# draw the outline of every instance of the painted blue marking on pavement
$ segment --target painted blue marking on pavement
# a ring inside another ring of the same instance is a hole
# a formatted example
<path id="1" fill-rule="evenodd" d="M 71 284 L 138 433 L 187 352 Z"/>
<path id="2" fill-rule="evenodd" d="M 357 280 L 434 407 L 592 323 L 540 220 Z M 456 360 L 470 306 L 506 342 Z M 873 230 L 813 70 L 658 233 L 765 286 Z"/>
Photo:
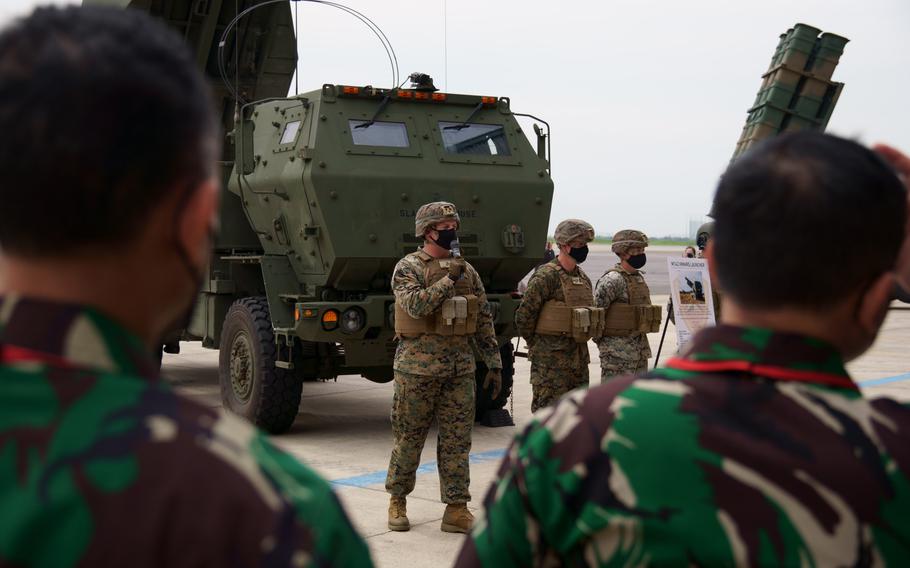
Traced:
<path id="1" fill-rule="evenodd" d="M 330 481 L 332 484 L 356 487 L 366 487 L 372 485 L 384 484 L 386 479 L 387 471 L 383 470 L 362 475 L 339 479 Z M 472 464 L 478 464 L 501 459 L 505 454 L 506 449 L 498 449 L 482 452 L 469 454 L 469 462 Z M 417 470 L 418 475 L 437 472 L 437 462 L 431 461 L 420 465 Z"/>
<path id="2" fill-rule="evenodd" d="M 867 380 L 858 382 L 858 386 L 865 387 L 877 386 L 906 380 L 910 380 L 910 372 L 905 374 L 889 377 L 874 379 Z"/>
<path id="3" fill-rule="evenodd" d="M 364 487 L 375 485 L 384 484 L 387 474 L 386 469 L 370 473 L 331 481 L 332 484 L 356 487 Z M 505 448 L 470 454 L 469 461 L 472 465 L 501 459 L 505 454 Z M 910 372 L 905 374 L 856 382 L 860 387 L 873 387 L 902 381 L 910 380 Z M 431 461 L 420 465 L 417 470 L 418 475 L 437 472 L 437 462 Z"/>

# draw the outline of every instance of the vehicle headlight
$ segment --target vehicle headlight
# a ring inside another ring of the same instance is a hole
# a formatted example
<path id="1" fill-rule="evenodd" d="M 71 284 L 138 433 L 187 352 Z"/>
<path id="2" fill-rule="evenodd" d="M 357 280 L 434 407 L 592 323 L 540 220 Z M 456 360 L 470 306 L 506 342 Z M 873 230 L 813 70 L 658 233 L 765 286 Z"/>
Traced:
<path id="1" fill-rule="evenodd" d="M 325 331 L 332 331 L 338 328 L 338 324 L 339 314 L 337 310 L 329 309 L 324 311 L 322 315 L 322 326 Z"/>
<path id="2" fill-rule="evenodd" d="M 341 324 L 342 330 L 346 333 L 355 333 L 364 328 L 366 321 L 365 313 L 359 308 L 353 307 L 343 311 Z"/>

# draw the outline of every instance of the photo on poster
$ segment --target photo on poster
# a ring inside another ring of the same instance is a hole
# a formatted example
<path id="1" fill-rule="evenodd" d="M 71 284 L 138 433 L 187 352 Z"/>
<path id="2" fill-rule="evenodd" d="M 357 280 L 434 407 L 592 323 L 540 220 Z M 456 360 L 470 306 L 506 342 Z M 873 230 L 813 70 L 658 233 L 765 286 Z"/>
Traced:
<path id="1" fill-rule="evenodd" d="M 671 298 L 677 335 L 677 344 L 680 352 L 684 350 L 686 345 L 696 333 L 705 327 L 716 324 L 716 314 L 714 313 L 713 292 L 706 259 L 678 258 L 667 258 L 668 264 Z"/>
<path id="2" fill-rule="evenodd" d="M 705 296 L 702 271 L 681 271 L 678 275 L 678 286 L 680 297 L 680 304 L 684 305 L 695 304 L 705 304 Z"/>

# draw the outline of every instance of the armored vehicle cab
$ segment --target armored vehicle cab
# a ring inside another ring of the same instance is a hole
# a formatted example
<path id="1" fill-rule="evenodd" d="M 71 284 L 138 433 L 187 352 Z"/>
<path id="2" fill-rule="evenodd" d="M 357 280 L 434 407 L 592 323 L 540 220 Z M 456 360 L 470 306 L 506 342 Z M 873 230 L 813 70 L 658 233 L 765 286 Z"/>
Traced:
<path id="1" fill-rule="evenodd" d="M 183 339 L 200 339 L 205 347 L 220 349 L 220 380 L 224 405 L 273 433 L 288 430 L 297 415 L 303 381 L 358 374 L 377 382 L 390 381 L 395 348 L 391 272 L 399 259 L 422 244 L 414 233 L 414 214 L 422 203 L 443 200 L 456 203 L 461 219 L 459 234 L 462 253 L 480 273 L 491 305 L 504 364 L 504 390 L 497 400 L 489 400 L 478 387 L 478 414 L 503 407 L 511 391 L 513 315 L 518 303 L 517 282 L 540 261 L 544 249 L 553 190 L 544 135 L 536 127 L 537 149 L 533 148 L 505 97 L 437 92 L 428 76 L 415 75 L 411 89 L 327 84 L 318 90 L 286 97 L 297 58 L 289 4 L 264 4 L 243 17 L 219 48 L 218 41 L 236 15 L 259 2 L 224 3 L 183 0 L 114 0 L 126 7 L 144 9 L 165 20 L 187 39 L 210 78 L 226 132 L 223 163 L 224 187 L 220 232 L 197 312 Z M 221 80 L 222 74 L 235 80 L 234 87 Z"/>

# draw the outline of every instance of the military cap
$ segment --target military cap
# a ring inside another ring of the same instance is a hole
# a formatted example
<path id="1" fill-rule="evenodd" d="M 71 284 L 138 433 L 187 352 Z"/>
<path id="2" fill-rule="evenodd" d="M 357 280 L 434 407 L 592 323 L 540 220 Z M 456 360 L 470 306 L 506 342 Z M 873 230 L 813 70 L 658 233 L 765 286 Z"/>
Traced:
<path id="1" fill-rule="evenodd" d="M 441 202 L 433 202 L 422 205 L 418 210 L 415 217 L 415 235 L 419 237 L 423 237 L 427 229 L 438 223 L 449 220 L 454 220 L 460 227 L 460 218 L 456 207 L 452 203 L 439 201 Z"/>
<path id="2" fill-rule="evenodd" d="M 696 235 L 696 244 L 699 249 L 704 249 L 706 246 L 713 233 L 714 225 L 714 221 L 702 224 L 698 229 Z"/>
<path id="3" fill-rule="evenodd" d="M 586 242 L 593 240 L 595 236 L 593 227 L 588 223 L 582 220 L 576 219 L 567 219 L 558 224 L 555 231 L 555 240 L 558 245 L 564 245 L 576 240 L 582 239 Z"/>
<path id="4" fill-rule="evenodd" d="M 647 247 L 649 243 L 648 238 L 643 232 L 635 230 L 628 229 L 618 231 L 613 237 L 611 250 L 616 253 L 625 253 L 629 248 L 640 247 Z"/>

